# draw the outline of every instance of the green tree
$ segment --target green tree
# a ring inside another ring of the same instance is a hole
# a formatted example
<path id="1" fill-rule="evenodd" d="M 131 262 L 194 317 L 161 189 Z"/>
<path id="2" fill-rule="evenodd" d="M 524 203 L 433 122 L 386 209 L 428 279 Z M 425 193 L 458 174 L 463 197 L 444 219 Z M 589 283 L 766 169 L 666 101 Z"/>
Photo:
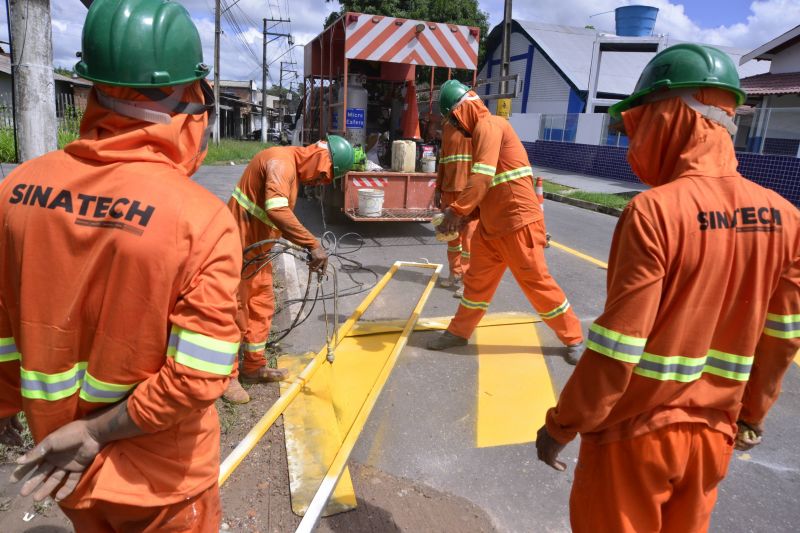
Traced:
<path id="1" fill-rule="evenodd" d="M 325 21 L 324 28 L 329 25 L 345 12 L 355 12 L 437 22 L 442 22 L 461 25 L 474 26 L 480 28 L 479 64 L 482 64 L 485 51 L 485 43 L 488 32 L 488 14 L 480 10 L 477 0 L 339 0 L 341 7 L 340 12 L 332 12 Z"/>

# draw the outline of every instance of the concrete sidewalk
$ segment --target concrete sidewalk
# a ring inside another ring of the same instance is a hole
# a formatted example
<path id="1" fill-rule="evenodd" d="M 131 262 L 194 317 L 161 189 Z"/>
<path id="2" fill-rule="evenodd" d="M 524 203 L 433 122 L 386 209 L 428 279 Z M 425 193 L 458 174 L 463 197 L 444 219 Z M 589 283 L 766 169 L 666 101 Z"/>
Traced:
<path id="1" fill-rule="evenodd" d="M 532 165 L 533 171 L 535 176 L 541 176 L 544 180 L 589 192 L 594 192 L 616 194 L 630 192 L 637 192 L 649 189 L 648 186 L 642 183 L 635 183 L 624 181 L 579 174 L 573 172 L 534 166 Z"/>

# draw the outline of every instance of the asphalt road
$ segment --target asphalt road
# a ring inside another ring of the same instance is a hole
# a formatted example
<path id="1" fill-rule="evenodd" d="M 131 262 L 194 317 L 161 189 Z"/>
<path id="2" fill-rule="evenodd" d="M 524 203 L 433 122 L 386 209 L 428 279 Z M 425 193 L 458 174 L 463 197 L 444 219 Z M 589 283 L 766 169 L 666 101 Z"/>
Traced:
<path id="1" fill-rule="evenodd" d="M 566 473 L 557 473 L 536 461 L 534 443 L 478 448 L 475 443 L 477 377 L 479 372 L 475 347 L 469 346 L 446 353 L 430 352 L 423 347 L 432 334 L 423 332 L 413 334 L 376 406 L 352 456 L 352 460 L 463 497 L 487 511 L 498 531 L 569 531 L 568 498 L 578 444 L 570 443 L 563 455 L 569 466 Z M 800 366 L 793 364 L 784 382 L 782 396 L 767 420 L 765 443 L 747 455 L 737 451 L 722 486 L 710 530 L 730 532 L 771 531 L 795 531 L 800 520 L 800 456 L 796 451 L 800 435 Z M 364 246 L 351 256 L 382 275 L 395 260 L 445 261 L 444 247 L 434 239 L 432 230 L 427 224 L 397 223 L 355 223 L 326 226 L 338 235 L 354 231 L 363 236 Z M 548 201 L 545 210 L 548 230 L 557 242 L 605 262 L 617 218 Z M 550 271 L 565 291 L 586 328 L 602 312 L 605 296 L 605 270 L 557 248 L 546 251 Z M 367 312 L 365 319 L 406 319 L 424 284 L 423 274 L 402 271 Z M 324 342 L 324 319 L 320 308 L 283 343 L 284 352 L 316 351 Z M 572 369 L 561 360 L 558 341 L 545 325 L 537 324 L 537 332 L 556 393 L 562 388 Z M 509 273 L 505 275 L 489 311 L 533 311 Z M 453 315 L 457 302 L 449 290 L 436 288 L 425 309 L 424 316 Z M 200 181 L 222 196 L 233 186 L 225 183 L 240 171 L 234 167 L 215 170 L 212 177 L 199 176 Z M 303 199 L 296 209 L 303 222 L 318 235 L 324 227 L 317 204 Z M 361 300 L 362 294 L 340 300 L 340 315 L 344 320 Z M 355 281 L 367 282 L 372 278 L 364 273 L 351 275 Z M 353 285 L 350 277 L 339 279 L 343 289 Z M 298 265 L 299 277 L 304 278 L 304 266 Z"/>

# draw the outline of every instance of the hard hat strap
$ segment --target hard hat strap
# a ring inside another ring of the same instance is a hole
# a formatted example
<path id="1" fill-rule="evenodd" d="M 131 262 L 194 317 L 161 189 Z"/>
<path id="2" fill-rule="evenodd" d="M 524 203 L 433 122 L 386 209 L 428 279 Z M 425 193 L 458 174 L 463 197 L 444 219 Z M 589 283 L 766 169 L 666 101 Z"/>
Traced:
<path id="1" fill-rule="evenodd" d="M 694 95 L 698 89 L 696 88 L 688 88 L 684 89 L 675 89 L 657 93 L 653 93 L 645 97 L 644 103 L 649 103 L 674 98 L 679 98 L 689 107 L 707 119 L 723 127 L 728 131 L 730 135 L 735 135 L 738 129 L 734 121 L 724 109 L 714 106 L 704 104 L 696 99 Z"/>

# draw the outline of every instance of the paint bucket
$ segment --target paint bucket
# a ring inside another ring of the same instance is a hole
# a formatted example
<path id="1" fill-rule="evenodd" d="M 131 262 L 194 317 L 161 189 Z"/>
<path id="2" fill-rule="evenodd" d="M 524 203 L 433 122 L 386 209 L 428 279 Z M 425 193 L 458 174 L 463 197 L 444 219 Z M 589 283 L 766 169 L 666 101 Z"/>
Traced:
<path id="1" fill-rule="evenodd" d="M 384 198 L 384 191 L 381 189 L 372 189 L 366 188 L 358 190 L 358 212 L 359 216 L 368 217 L 380 217 L 382 213 L 382 209 Z"/>
<path id="2" fill-rule="evenodd" d="M 421 160 L 421 171 L 424 173 L 436 173 L 436 161 L 435 157 L 423 157 Z"/>

